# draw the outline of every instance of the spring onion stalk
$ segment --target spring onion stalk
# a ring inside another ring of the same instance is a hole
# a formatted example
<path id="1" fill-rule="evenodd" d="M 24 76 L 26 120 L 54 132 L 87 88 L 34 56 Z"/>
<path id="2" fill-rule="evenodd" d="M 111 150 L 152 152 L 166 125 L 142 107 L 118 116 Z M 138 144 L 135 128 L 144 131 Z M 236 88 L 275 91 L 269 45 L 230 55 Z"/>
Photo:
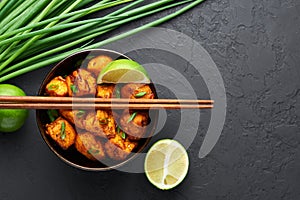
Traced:
<path id="1" fill-rule="evenodd" d="M 184 1 L 168 5 L 164 7 L 149 11 L 145 13 L 143 13 L 139 15 L 135 15 L 131 17 L 105 26 L 101 26 L 100 28 L 93 30 L 87 33 L 87 36 L 75 41 L 51 50 L 38 55 L 27 60 L 26 61 L 25 63 L 23 62 L 17 64 L 0 73 L 0 75 L 17 69 L 21 66 L 29 63 L 33 60 L 39 59 L 42 57 L 47 56 L 60 51 L 64 49 L 67 49 L 71 47 L 79 44 L 83 42 L 91 39 L 102 34 L 106 33 L 105 29 L 106 30 L 112 29 L 118 25 L 121 24 L 131 21 L 135 20 L 142 17 L 158 12 L 164 9 L 167 9 L 181 4 L 186 2 L 190 2 L 192 0 L 188 0 Z"/>
<path id="2" fill-rule="evenodd" d="M 17 57 L 26 50 L 28 46 L 32 44 L 32 43 L 38 39 L 38 36 L 31 38 L 30 40 L 14 53 L 13 55 L 0 65 L 0 71 L 8 65 Z M 60 0 L 54 0 L 38 15 L 36 19 L 37 21 L 43 18 L 43 17 L 56 2 Z M 6 50 L 0 55 L 0 59 L 4 57 L 7 52 L 7 50 Z M 54 22 L 52 22 L 45 28 L 50 27 L 56 23 Z M 12 46 L 15 46 L 15 43 L 13 43 Z M 11 49 L 11 47 L 8 48 Z"/>
<path id="3" fill-rule="evenodd" d="M 7 69 L 0 72 L 0 75 L 7 73 L 31 62 L 32 61 L 36 60 L 41 58 L 52 54 L 62 50 L 65 49 L 69 48 L 76 45 L 100 35 L 106 33 L 105 29 L 106 30 L 109 30 L 118 25 L 118 24 L 122 24 L 126 22 L 132 21 L 145 16 L 161 11 L 161 10 L 176 6 L 186 2 L 188 2 L 191 0 L 186 0 L 188 1 L 185 1 L 169 5 L 168 5 L 164 7 L 149 11 L 145 13 L 139 14 L 141 15 L 136 15 L 132 17 L 113 23 L 110 24 L 106 26 L 103 26 L 88 33 L 88 36 L 82 38 L 73 42 L 66 44 L 66 45 L 55 48 L 50 51 L 45 52 L 34 57 L 30 58 L 24 62 L 21 62 Z"/>
<path id="4" fill-rule="evenodd" d="M 16 34 L 27 30 L 30 29 L 36 28 L 47 24 L 51 22 L 56 20 L 60 20 L 66 18 L 71 17 L 78 14 L 82 14 L 86 15 L 92 12 L 98 11 L 102 9 L 100 8 L 96 9 L 93 7 L 89 7 L 91 8 L 88 8 L 81 10 L 68 13 L 67 14 L 58 16 L 44 20 L 43 21 L 32 24 L 26 26 L 12 31 L 8 33 L 6 33 L 2 35 L 0 35 L 0 40 L 2 40 Z M 142 1 L 138 1 L 136 2 L 140 2 Z"/>
<path id="5" fill-rule="evenodd" d="M 67 38 L 70 34 L 70 29 L 69 31 L 65 33 L 65 32 L 55 35 L 56 36 L 46 38 L 44 42 L 45 45 L 41 44 L 42 41 L 37 41 L 34 45 L 33 43 L 31 47 L 39 47 L 39 49 L 47 49 L 47 45 L 48 46 L 55 41 L 55 38 Z M 80 30 L 84 31 L 89 29 L 88 28 L 95 24 L 98 24 L 103 22 L 105 18 L 110 18 L 111 19 L 110 15 L 107 15 L 107 16 L 100 18 L 89 20 L 83 21 L 86 22 L 90 21 L 88 22 L 94 21 L 98 23 L 92 23 L 94 24 L 88 23 L 90 24 L 85 23 L 83 26 L 75 28 L 76 29 L 71 30 L 73 34 Z M 30 37 L 31 36 L 39 35 L 36 33 L 45 33 L 49 32 L 52 28 L 47 28 L 49 29 L 44 29 L 37 32 L 34 32 L 30 33 Z M 139 2 L 143 1 L 139 0 L 117 11 L 125 11 L 135 5 Z M 23 35 L 12 38 L 11 37 L 11 41 L 14 41 L 14 38 L 20 39 L 27 36 L 28 35 Z M 102 6 L 104 7 L 102 8 L 106 8 L 116 4 L 113 3 L 109 5 L 106 4 Z M 60 26 L 56 26 L 56 29 L 54 26 L 52 30 L 58 30 Z M 8 40 L 5 40 L 1 42 L 0 46 L 4 44 Z M 11 70 L 5 70 L 1 72 L 0 73 L 1 74 L 5 73 Z M 19 56 L 21 58 L 24 54 L 25 56 L 27 55 L 26 51 L 25 53 Z M 77 38 L 72 38 L 73 42 L 76 39 L 80 39 L 81 37 Z M 76 22 L 73 24 L 78 24 L 83 22 Z M 54 42 L 57 47 L 58 42 Z M 64 39 L 64 43 L 65 42 L 69 39 Z M 113 14 L 118 12 L 114 12 L 111 14 Z M 126 17 L 126 15 L 122 17 Z M 37 53 L 36 51 L 33 52 Z M 118 17 L 113 17 L 116 18 Z M 60 25 L 63 26 L 65 25 Z M 100 31 L 99 34 L 101 33 Z M 80 41 L 82 40 L 77 40 Z"/>
<path id="6" fill-rule="evenodd" d="M 7 4 L 9 0 L 2 0 L 0 3 L 0 10 Z"/>
<path id="7" fill-rule="evenodd" d="M 182 1 L 170 0 L 162 0 L 140 6 L 138 6 L 142 0 L 136 1 L 130 0 L 101 1 L 89 7 L 87 3 L 91 3 L 94 1 L 78 0 L 49 0 L 48 6 L 52 4 L 51 8 L 41 16 L 38 21 L 36 17 L 30 16 L 22 22 L 22 25 L 13 27 L 13 22 L 11 24 L 13 28 L 4 30 L 4 34 L 0 35 L 0 46 L 12 47 L 7 51 L 0 49 L 0 54 L 2 58 L 0 61 L 0 83 L 15 77 L 52 64 L 61 60 L 67 56 L 81 50 L 97 48 L 135 34 L 139 32 L 158 25 L 178 16 L 206 0 L 186 0 Z M 104 40 L 99 42 L 94 42 L 94 39 L 113 30 L 118 28 L 127 23 L 162 11 L 185 3 L 189 4 L 166 16 L 126 32 Z M 12 16 L 16 16 L 15 13 L 6 15 L 11 11 L 20 13 L 20 11 L 29 13 L 29 7 L 21 8 L 20 5 L 27 5 L 33 2 L 32 0 L 25 0 L 21 3 L 16 0 L 4 0 L 0 2 L 0 21 L 5 20 L 8 24 L 13 20 Z M 89 14 L 99 11 L 101 6 L 114 2 L 120 4 L 133 1 L 130 5 L 118 6 L 118 9 L 102 17 L 93 19 L 81 19 Z M 63 29 L 64 33 L 57 33 Z M 55 9 L 60 4 L 59 10 Z M 14 1 L 17 4 L 9 4 Z M 36 23 L 31 22 L 36 19 Z M 26 20 L 28 23 L 24 24 Z M 82 27 L 89 27 L 85 29 Z"/>
<path id="8" fill-rule="evenodd" d="M 34 23 L 40 21 L 45 15 L 53 6 L 55 1 L 54 1 L 47 5 L 46 7 L 38 16 L 33 19 L 30 23 Z M 13 41 L 13 42 L 9 47 L 1 45 L 0 46 L 3 48 L 1 49 L 2 51 L 4 47 L 5 48 L 4 53 L 3 51 L 0 55 L 0 60 L 2 60 L 5 55 L 9 52 L 11 51 L 11 49 L 15 47 L 19 42 L 17 41 Z M 0 65 L 0 70 L 4 68 L 6 63 L 7 66 L 14 58 L 15 57 L 17 57 L 19 53 L 15 52 L 13 56 L 12 56 L 4 62 L 4 66 Z M 25 33 L 31 30 L 26 30 L 28 31 L 24 31 L 24 33 Z"/>
<path id="9" fill-rule="evenodd" d="M 101 22 L 106 18 L 108 19 L 120 17 L 116 16 L 113 16 L 123 12 L 124 12 L 142 2 L 144 1 L 142 0 L 138 0 L 134 2 L 131 3 L 131 4 L 124 6 L 126 7 L 120 8 L 120 9 L 109 14 L 108 15 L 101 18 L 94 19 L 90 20 L 90 21 L 98 20 L 96 21 Z M 44 44 L 47 44 L 45 45 L 41 44 L 42 41 L 38 41 L 34 44 L 32 45 L 33 49 L 35 47 L 39 47 L 39 49 L 47 49 L 52 42 L 53 44 L 54 39 L 58 37 L 59 38 L 68 38 L 69 33 L 68 32 L 64 34 L 54 35 L 57 36 L 53 38 L 51 37 L 46 38 Z M 0 74 L 1 75 L 8 72 L 12 70 L 12 67 L 8 68 L 10 69 L 3 70 Z M 20 66 L 22 66 L 23 62 L 19 63 L 13 67 L 15 69 Z M 73 29 L 72 31 L 73 33 L 78 32 Z M 39 57 L 45 55 L 43 54 L 39 54 Z M 81 29 L 86 30 L 86 27 L 81 28 Z M 58 42 L 54 42 L 57 47 Z M 38 51 L 34 50 L 34 53 L 37 54 L 37 52 Z M 27 56 L 29 54 L 25 53 L 23 55 Z M 36 58 L 34 57 L 30 59 L 33 60 Z M 78 38 L 73 38 L 73 40 L 77 39 Z M 84 21 L 86 22 L 89 21 L 89 20 Z M 125 17 L 126 17 L 126 15 L 122 16 Z M 100 31 L 99 34 L 102 34 Z M 77 29 L 81 27 L 76 28 Z M 63 40 L 66 41 L 66 39 Z M 88 26 L 90 26 L 89 24 Z M 27 61 L 26 63 L 28 63 Z M 111 16 L 113 17 L 110 17 Z"/>
<path id="10" fill-rule="evenodd" d="M 110 16 L 106 17 L 100 18 L 86 20 L 75 22 L 64 24 L 59 25 L 35 31 L 30 32 L 26 34 L 18 35 L 14 37 L 1 41 L 0 42 L 0 46 L 19 40 L 21 40 L 33 37 L 33 36 L 40 35 L 46 33 L 57 31 L 74 27 L 79 27 L 77 26 L 82 25 L 82 29 L 85 30 L 91 26 L 96 25 L 98 21 L 98 23 L 99 23 L 110 18 L 111 19 L 116 18 L 118 17 L 108 17 Z M 106 4 L 100 7 L 100 8 L 105 9 L 116 5 L 120 3 L 118 1 L 117 3 L 111 4 Z M 118 19 L 120 18 L 119 16 Z M 1 35 L 0 38 L 1 40 Z"/>
<path id="11" fill-rule="evenodd" d="M 2 2 L 5 4 L 0 11 L 0 19 L 2 19 L 5 17 L 3 16 L 8 16 L 8 14 L 12 12 L 21 2 L 22 1 L 14 0 L 10 0 L 7 2 Z"/>
<path id="12" fill-rule="evenodd" d="M 24 52 L 36 41 L 44 35 L 35 35 L 24 44 L 11 56 L 3 63 L 0 66 L 0 70 L 4 69 L 7 66 L 20 55 Z M 110 5 L 106 6 L 108 5 L 98 7 L 97 10 L 103 9 L 106 8 L 117 5 L 122 2 L 127 2 L 132 0 L 119 0 L 114 2 L 113 1 Z M 72 4 L 72 5 L 68 7 L 68 9 L 64 11 L 61 15 L 62 15 L 69 12 L 75 6 L 80 2 L 83 0 L 77 0 L 77 1 Z M 51 22 L 43 29 L 48 29 L 55 25 L 58 21 L 59 20 L 56 20 Z M 7 54 L 7 50 L 0 55 L 0 59 L 1 59 Z M 96 5 L 103 5 L 101 4 L 108 2 L 106 1 L 102 1 Z M 57 3 L 56 2 L 55 0 L 51 2 L 53 3 Z M 48 11 L 43 14 L 43 13 L 41 14 L 45 15 Z M 78 17 L 73 17 L 74 19 Z"/>
<path id="13" fill-rule="evenodd" d="M 22 12 L 29 7 L 36 1 L 34 0 L 30 0 L 26 1 L 22 1 L 24 2 L 13 11 L 15 12 L 12 12 L 0 22 L 0 33 L 1 35 L 4 31 L 5 33 L 5 24 L 9 23 L 12 20 L 19 15 L 23 13 Z"/>
<path id="14" fill-rule="evenodd" d="M 35 36 L 27 41 L 21 48 L 16 51 L 13 55 L 0 65 L 0 71 L 8 65 L 16 58 L 21 54 L 28 49 L 29 46 L 37 40 L 43 36 L 41 35 L 37 36 Z M 72 5 L 62 12 L 62 14 L 68 13 L 71 10 L 82 0 L 76 0 Z M 59 20 L 55 21 L 54 21 L 48 24 L 45 28 L 49 28 L 56 24 L 58 21 Z M 47 8 L 50 6 L 61 0 L 53 0 L 47 7 Z M 40 15 L 46 14 L 43 12 Z"/>

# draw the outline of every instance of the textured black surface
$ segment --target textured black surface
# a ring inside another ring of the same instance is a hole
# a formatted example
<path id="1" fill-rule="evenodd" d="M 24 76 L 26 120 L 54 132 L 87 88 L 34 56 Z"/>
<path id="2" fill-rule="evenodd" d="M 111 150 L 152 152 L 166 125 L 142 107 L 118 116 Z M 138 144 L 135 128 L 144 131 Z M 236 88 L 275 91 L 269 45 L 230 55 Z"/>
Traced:
<path id="1" fill-rule="evenodd" d="M 43 142 L 36 125 L 34 112 L 32 110 L 26 124 L 19 132 L 11 134 L 0 134 L 0 199 L 145 199 L 226 199 L 235 200 L 274 199 L 295 200 L 300 199 L 300 143 L 300 83 L 299 79 L 300 71 L 300 2 L 295 0 L 209 0 L 203 4 L 183 15 L 161 26 L 185 33 L 203 45 L 215 61 L 223 77 L 227 93 L 228 103 L 227 118 L 221 138 L 211 153 L 205 159 L 199 159 L 198 154 L 202 139 L 201 133 L 207 124 L 206 117 L 200 124 L 199 135 L 188 150 L 191 165 L 188 175 L 182 184 L 171 191 L 161 191 L 153 187 L 147 180 L 144 174 L 133 174 L 116 171 L 102 172 L 97 173 L 81 171 L 67 165 L 58 159 Z M 28 95 L 35 95 L 42 80 L 51 67 L 49 67 L 14 79 L 9 82 L 23 87 Z M 172 124 L 177 121 L 177 113 L 171 113 L 167 123 L 162 131 L 167 133 L 173 130 Z M 157 15 L 138 22 L 140 25 L 161 15 Z M 200 80 L 191 78 L 190 83 L 196 83 Z M 190 72 L 184 69 L 183 74 L 188 77 Z M 133 27 L 134 23 L 125 27 Z"/>

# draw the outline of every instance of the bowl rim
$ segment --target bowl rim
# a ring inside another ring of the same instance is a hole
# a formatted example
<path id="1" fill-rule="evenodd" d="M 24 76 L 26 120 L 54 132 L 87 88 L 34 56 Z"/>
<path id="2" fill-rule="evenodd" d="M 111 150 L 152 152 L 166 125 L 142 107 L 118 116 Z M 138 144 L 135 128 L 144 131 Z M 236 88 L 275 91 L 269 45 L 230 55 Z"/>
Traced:
<path id="1" fill-rule="evenodd" d="M 120 167 L 131 161 L 137 157 L 141 155 L 138 154 L 141 153 L 146 150 L 145 149 L 145 148 L 149 143 L 157 126 L 158 112 L 156 112 L 154 123 L 151 131 L 150 132 L 149 136 L 139 149 L 138 152 L 134 152 L 131 156 L 122 161 L 121 162 L 111 166 L 101 167 L 92 167 L 82 166 L 71 161 L 67 159 L 63 156 L 59 154 L 53 146 L 51 145 L 46 136 L 45 131 L 43 128 L 43 125 L 41 121 L 40 112 L 42 110 L 36 110 L 35 115 L 36 113 L 36 121 L 40 134 L 50 150 L 61 160 L 65 163 L 75 168 L 87 171 L 107 171 L 119 168 Z M 97 48 L 98 49 L 91 49 L 81 50 L 69 55 L 60 61 L 53 67 L 48 71 L 40 85 L 38 92 L 38 96 L 43 96 L 42 94 L 44 87 L 47 83 L 46 81 L 50 78 L 52 74 L 50 73 L 58 69 L 62 63 L 63 63 L 68 59 L 80 54 L 90 52 L 97 51 L 100 53 L 102 52 L 115 54 L 119 56 L 120 57 L 124 57 L 127 59 L 132 60 L 131 58 L 119 52 L 113 50 Z M 153 87 L 155 96 L 157 99 L 157 94 L 154 86 Z M 149 84 L 152 84 L 152 80 L 151 83 Z"/>

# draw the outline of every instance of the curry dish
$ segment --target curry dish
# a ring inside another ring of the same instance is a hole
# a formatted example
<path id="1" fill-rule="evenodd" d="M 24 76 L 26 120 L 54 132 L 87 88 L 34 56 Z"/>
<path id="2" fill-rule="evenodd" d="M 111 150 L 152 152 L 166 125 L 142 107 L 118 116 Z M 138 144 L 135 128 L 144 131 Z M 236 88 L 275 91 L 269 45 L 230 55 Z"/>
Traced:
<path id="1" fill-rule="evenodd" d="M 136 149 L 141 138 L 147 137 L 146 132 L 146 128 L 150 121 L 149 115 L 147 111 L 135 110 L 120 110 L 116 111 L 109 109 L 104 110 L 48 110 L 49 119 L 49 123 L 45 124 L 46 134 L 52 138 L 63 150 L 73 148 L 88 159 L 94 161 L 101 161 L 104 159 L 111 159 L 117 161 L 123 160 L 132 152 Z M 103 67 L 113 60 L 109 56 L 101 55 L 90 60 L 86 66 L 78 69 L 67 75 L 58 76 L 52 79 L 46 86 L 45 91 L 48 96 L 57 96 L 61 97 L 68 96 L 74 96 L 78 97 L 85 96 L 100 98 L 128 98 L 132 99 L 136 98 L 153 99 L 155 96 L 149 84 L 128 83 L 126 84 L 103 84 L 97 85 L 96 78 Z"/>

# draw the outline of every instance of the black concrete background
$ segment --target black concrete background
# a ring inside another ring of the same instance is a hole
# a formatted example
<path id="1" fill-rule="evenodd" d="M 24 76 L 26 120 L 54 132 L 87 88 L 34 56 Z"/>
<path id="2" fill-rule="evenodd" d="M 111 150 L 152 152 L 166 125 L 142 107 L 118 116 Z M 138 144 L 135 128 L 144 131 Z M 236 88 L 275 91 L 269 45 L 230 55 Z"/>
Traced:
<path id="1" fill-rule="evenodd" d="M 20 131 L 10 134 L 0 134 L 0 199 L 133 199 L 218 199 L 239 200 L 274 199 L 295 200 L 300 199 L 300 149 L 299 145 L 300 137 L 300 83 L 299 79 L 300 71 L 300 2 L 295 0 L 209 0 L 189 12 L 160 26 L 185 33 L 203 45 L 216 63 L 223 77 L 227 91 L 228 105 L 226 123 L 221 137 L 214 149 L 205 159 L 198 159 L 198 153 L 203 138 L 201 134 L 207 124 L 208 117 L 204 117 L 200 125 L 199 134 L 188 150 L 191 165 L 188 175 L 182 184 L 170 191 L 161 191 L 152 186 L 147 180 L 144 174 L 132 174 L 121 172 L 115 170 L 107 172 L 87 172 L 76 169 L 67 165 L 58 159 L 47 147 L 39 134 L 35 120 L 35 112 L 30 110 L 30 115 L 25 125 Z M 52 66 L 48 67 L 14 79 L 8 82 L 22 87 L 28 95 L 35 95 L 42 80 Z M 172 123 L 177 120 L 178 113 L 169 113 L 170 119 L 163 129 L 164 134 L 173 130 Z M 163 15 L 156 15 L 128 25 L 123 29 L 129 29 L 159 17 Z M 202 87 L 201 81 L 191 78 L 191 83 L 198 84 Z M 190 70 L 183 70 L 183 75 L 189 76 Z M 181 66 L 173 66 L 179 70 Z"/>

